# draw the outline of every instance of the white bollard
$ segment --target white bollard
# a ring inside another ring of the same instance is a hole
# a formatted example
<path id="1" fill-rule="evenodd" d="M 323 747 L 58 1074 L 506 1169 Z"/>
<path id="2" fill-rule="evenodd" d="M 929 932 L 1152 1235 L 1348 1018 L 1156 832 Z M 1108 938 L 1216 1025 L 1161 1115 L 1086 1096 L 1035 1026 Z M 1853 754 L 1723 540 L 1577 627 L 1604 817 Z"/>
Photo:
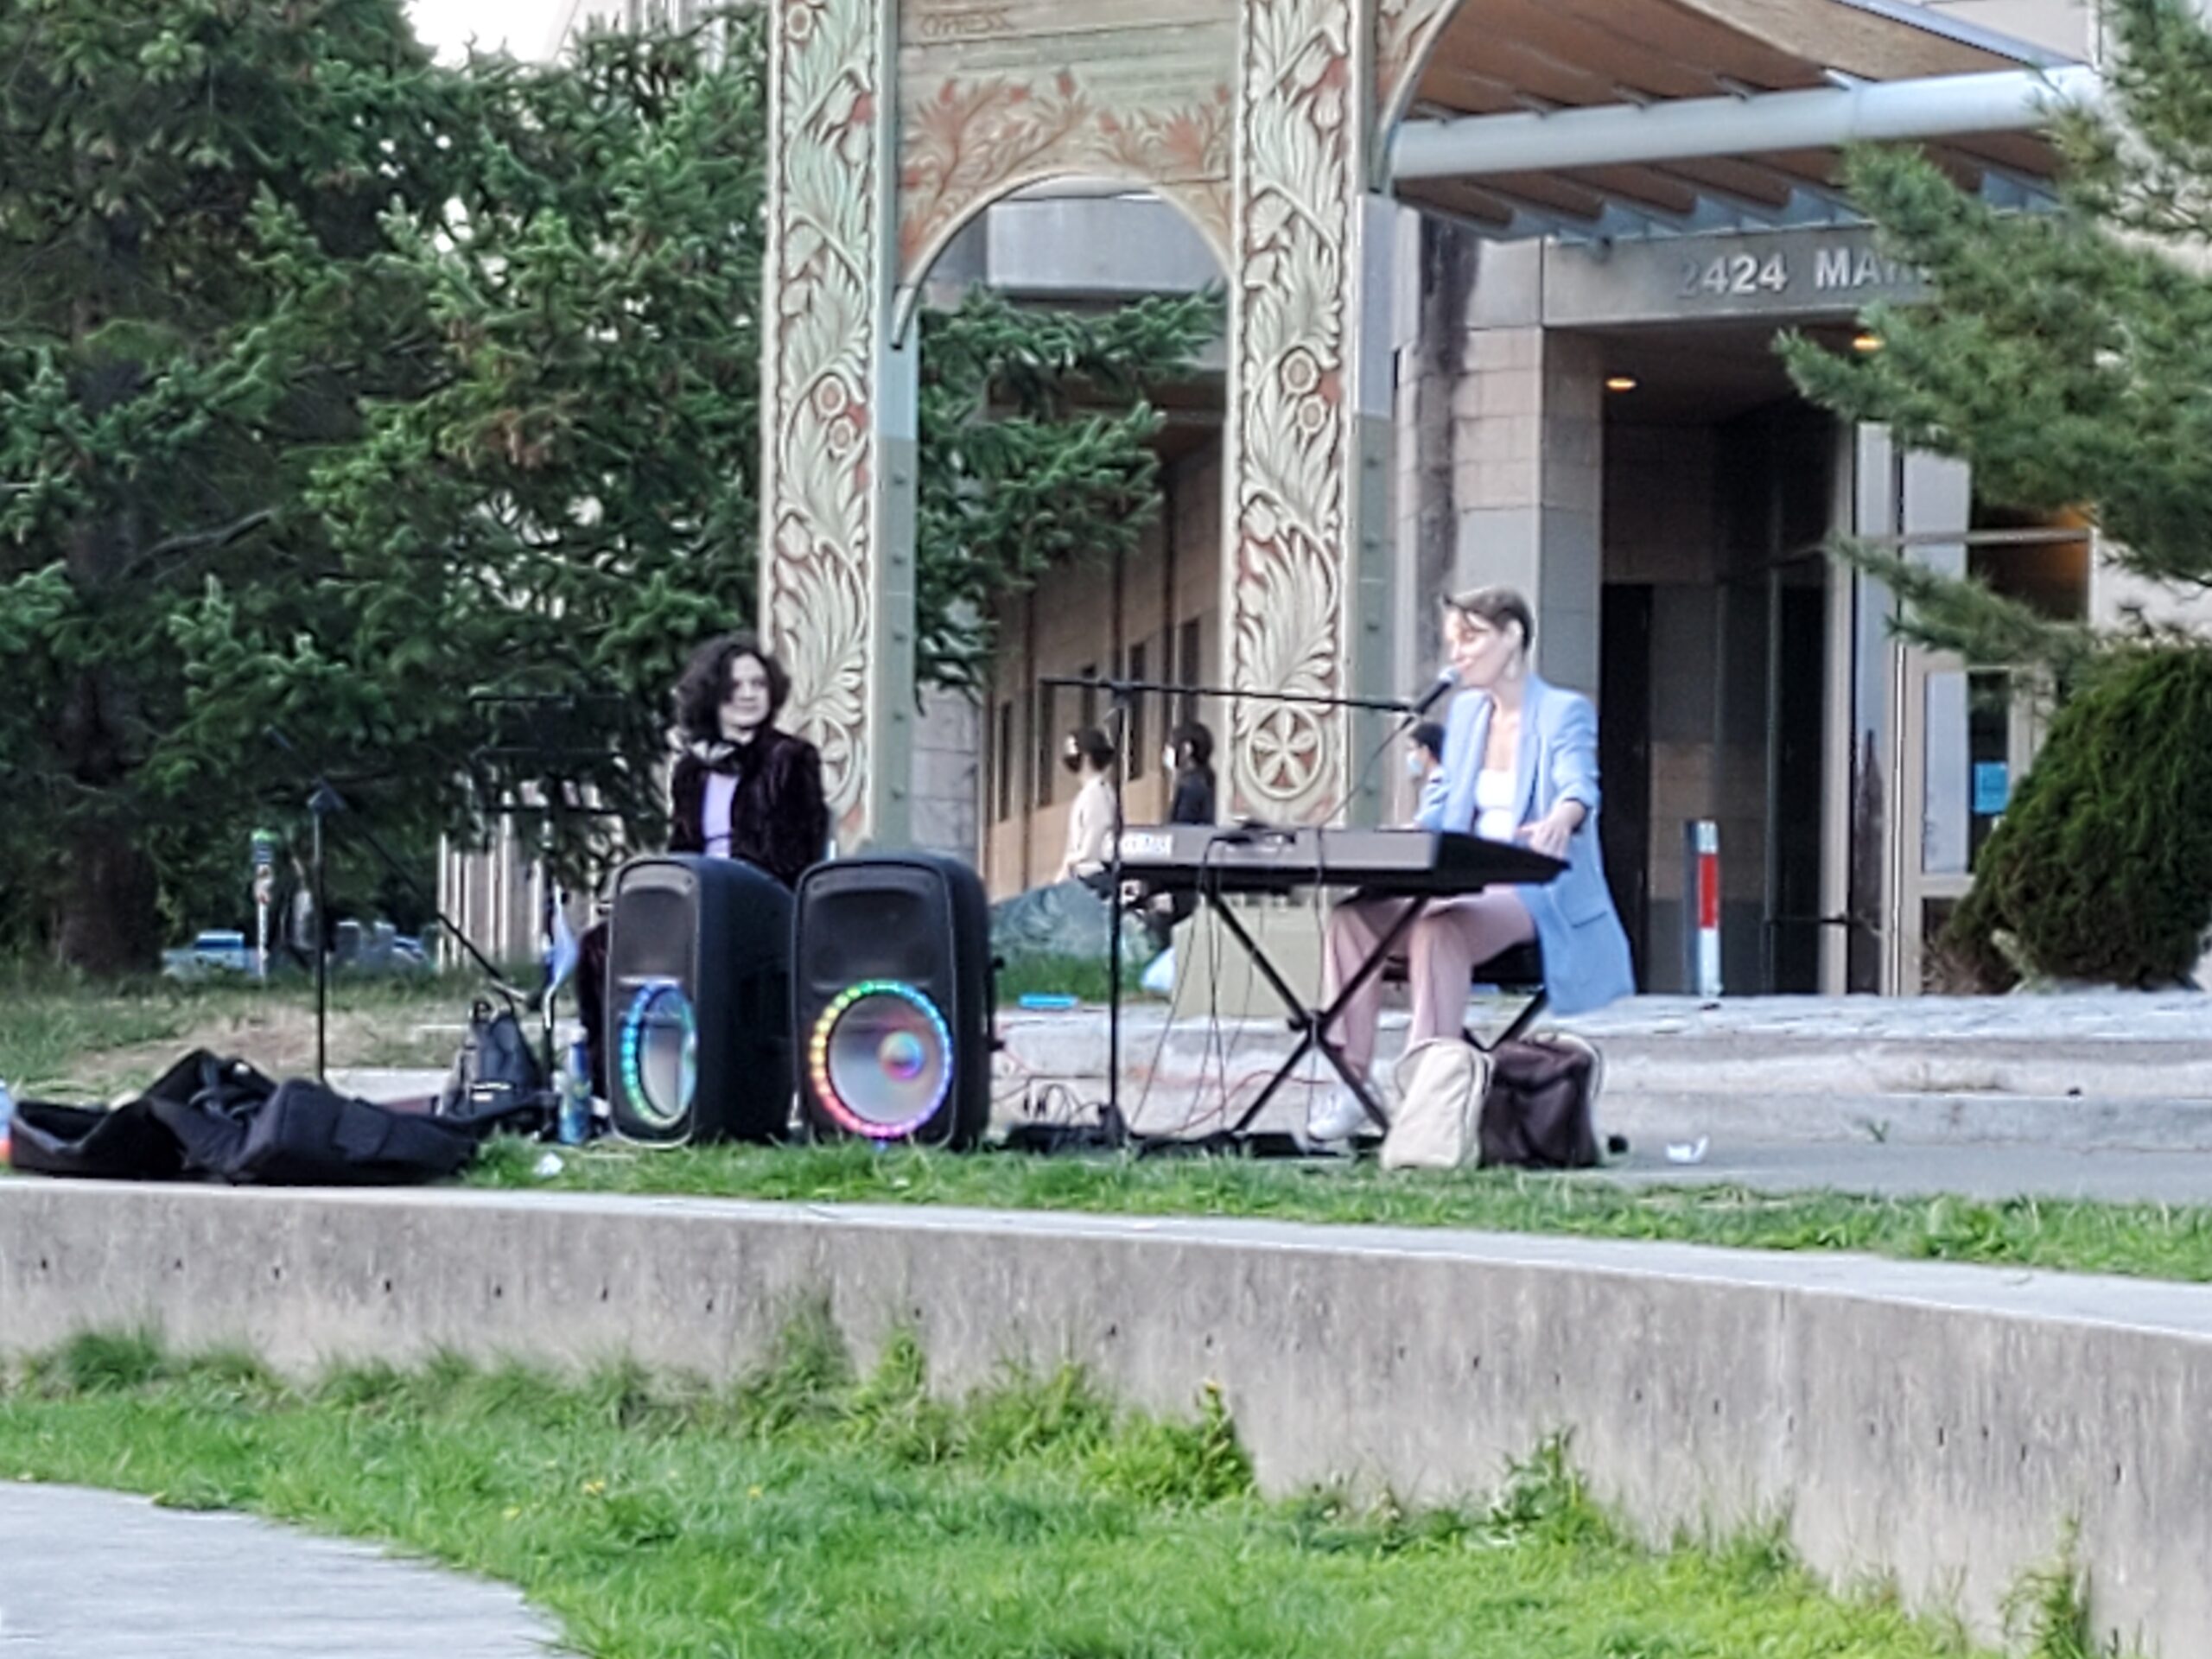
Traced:
<path id="1" fill-rule="evenodd" d="M 1685 822 L 1685 969 L 1689 992 L 1701 999 L 1715 999 L 1722 995 L 1720 914 L 1721 907 L 1719 830 L 1715 821 L 1698 820 Z"/>

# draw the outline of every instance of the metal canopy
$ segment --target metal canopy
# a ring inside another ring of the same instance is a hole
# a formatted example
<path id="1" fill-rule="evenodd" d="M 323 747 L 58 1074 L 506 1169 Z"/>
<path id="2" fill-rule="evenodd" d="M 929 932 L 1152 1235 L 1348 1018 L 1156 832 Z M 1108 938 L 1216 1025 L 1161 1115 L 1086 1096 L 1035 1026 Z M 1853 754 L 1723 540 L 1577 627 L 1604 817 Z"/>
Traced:
<path id="1" fill-rule="evenodd" d="M 1925 138 L 1929 155 L 1958 183 L 2015 206 L 2047 195 L 2058 157 L 2037 129 L 2052 105 L 2094 96 L 2094 74 L 2061 57 L 1897 0 L 1469 0 L 1445 29 L 1420 78 L 1392 151 L 1397 194 L 1408 204 L 1466 221 L 1490 236 L 1612 237 L 1831 221 L 1852 216 L 1838 189 L 1842 144 L 1860 138 Z"/>

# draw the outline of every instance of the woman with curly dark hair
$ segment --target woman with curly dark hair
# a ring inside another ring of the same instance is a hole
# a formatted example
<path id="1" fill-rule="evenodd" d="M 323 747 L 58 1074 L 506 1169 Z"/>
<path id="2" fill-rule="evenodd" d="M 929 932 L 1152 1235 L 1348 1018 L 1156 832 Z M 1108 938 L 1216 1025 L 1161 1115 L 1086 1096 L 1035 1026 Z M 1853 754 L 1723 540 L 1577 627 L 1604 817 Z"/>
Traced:
<path id="1" fill-rule="evenodd" d="M 774 725 L 790 691 L 789 674 L 752 632 L 737 632 L 712 638 L 696 649 L 674 690 L 676 727 L 681 749 L 671 774 L 670 852 L 743 859 L 789 887 L 826 853 L 830 826 L 820 756 L 813 744 Z M 605 1002 L 607 927 L 601 920 L 582 938 L 576 993 L 579 1019 L 585 1031 L 594 1094 L 607 1097 Z"/>
<path id="2" fill-rule="evenodd" d="M 825 850 L 830 829 L 820 756 L 812 743 L 774 727 L 790 690 L 789 674 L 750 632 L 710 639 L 696 652 L 675 690 L 677 724 L 683 747 L 671 775 L 670 851 L 743 858 L 790 887 Z"/>

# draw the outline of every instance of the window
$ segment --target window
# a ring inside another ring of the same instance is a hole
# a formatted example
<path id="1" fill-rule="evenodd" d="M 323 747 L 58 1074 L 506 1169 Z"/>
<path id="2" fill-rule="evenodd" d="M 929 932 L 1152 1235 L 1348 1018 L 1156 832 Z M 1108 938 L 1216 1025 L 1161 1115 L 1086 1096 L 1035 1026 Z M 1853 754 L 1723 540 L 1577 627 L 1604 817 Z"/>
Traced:
<path id="1" fill-rule="evenodd" d="M 1149 725 L 1147 715 L 1151 699 L 1148 694 L 1141 691 L 1128 693 L 1128 773 L 1132 779 L 1145 776 Z M 1141 644 L 1128 648 L 1125 666 L 1125 678 L 1141 684 L 1147 680 L 1148 647 Z"/>
<path id="2" fill-rule="evenodd" d="M 1054 688 L 1040 683 L 1033 690 L 1032 748 L 1033 763 L 1033 807 L 1047 808 L 1052 802 L 1055 771 L 1058 766 Z"/>
<path id="3" fill-rule="evenodd" d="M 995 822 L 1003 822 L 1012 817 L 1014 806 L 1014 705 L 1010 699 L 997 703 L 994 721 L 992 764 L 993 771 L 993 794 L 992 814 Z"/>
<path id="4" fill-rule="evenodd" d="M 1201 625 L 1199 618 L 1192 618 L 1182 622 L 1177 634 L 1176 673 L 1178 683 L 1185 686 L 1194 686 L 1203 683 L 1201 671 Z M 1177 720 L 1183 722 L 1195 721 L 1198 718 L 1198 698 L 1193 695 L 1186 695 L 1178 699 Z"/>

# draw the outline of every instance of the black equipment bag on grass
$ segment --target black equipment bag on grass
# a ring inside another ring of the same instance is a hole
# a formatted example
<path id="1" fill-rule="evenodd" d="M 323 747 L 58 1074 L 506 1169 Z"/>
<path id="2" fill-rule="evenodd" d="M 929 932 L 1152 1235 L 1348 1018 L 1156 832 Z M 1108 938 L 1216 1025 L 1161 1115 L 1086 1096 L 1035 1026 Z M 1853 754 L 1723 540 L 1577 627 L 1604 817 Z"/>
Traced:
<path id="1" fill-rule="evenodd" d="M 114 1109 L 22 1103 L 12 1130 L 10 1164 L 23 1172 L 85 1178 L 156 1179 L 205 1176 L 242 1185 L 397 1185 L 440 1179 L 458 1173 L 474 1155 L 476 1138 L 465 1128 L 343 1096 L 308 1079 L 276 1084 L 248 1064 L 199 1050 L 181 1058 L 140 1097 Z"/>
<path id="2" fill-rule="evenodd" d="M 1491 1052 L 1492 1071 L 1479 1122 L 1479 1165 L 1546 1169 L 1593 1167 L 1601 1160 L 1594 1130 L 1594 1112 L 1604 1072 L 1598 1050 L 1583 1039 L 1552 1033 L 1498 1043 Z"/>
<path id="3" fill-rule="evenodd" d="M 9 1164 L 16 1171 L 48 1176 L 127 1180 L 174 1180 L 183 1173 L 181 1150 L 175 1138 L 156 1122 L 143 1097 L 114 1109 L 30 1100 L 16 1102 L 10 1133 Z"/>
<path id="4" fill-rule="evenodd" d="M 143 1095 L 111 1109 L 28 1101 L 16 1104 L 9 1162 L 17 1171 L 60 1177 L 143 1180 L 175 1180 L 193 1173 L 187 1164 L 184 1146 L 154 1110 L 156 1097 L 189 1101 L 202 1095 L 238 1108 L 264 1100 L 275 1085 L 249 1065 L 196 1049 L 175 1063 Z"/>
<path id="5" fill-rule="evenodd" d="M 273 1185 L 407 1185 L 454 1175 L 472 1161 L 476 1139 L 467 1130 L 420 1113 L 406 1113 L 338 1093 L 310 1079 L 292 1079 L 278 1085 L 264 1101 L 242 1112 L 227 1109 L 219 1096 L 207 1095 L 190 1101 L 156 1100 L 153 1112 L 183 1147 L 187 1166 L 236 1184 Z"/>

